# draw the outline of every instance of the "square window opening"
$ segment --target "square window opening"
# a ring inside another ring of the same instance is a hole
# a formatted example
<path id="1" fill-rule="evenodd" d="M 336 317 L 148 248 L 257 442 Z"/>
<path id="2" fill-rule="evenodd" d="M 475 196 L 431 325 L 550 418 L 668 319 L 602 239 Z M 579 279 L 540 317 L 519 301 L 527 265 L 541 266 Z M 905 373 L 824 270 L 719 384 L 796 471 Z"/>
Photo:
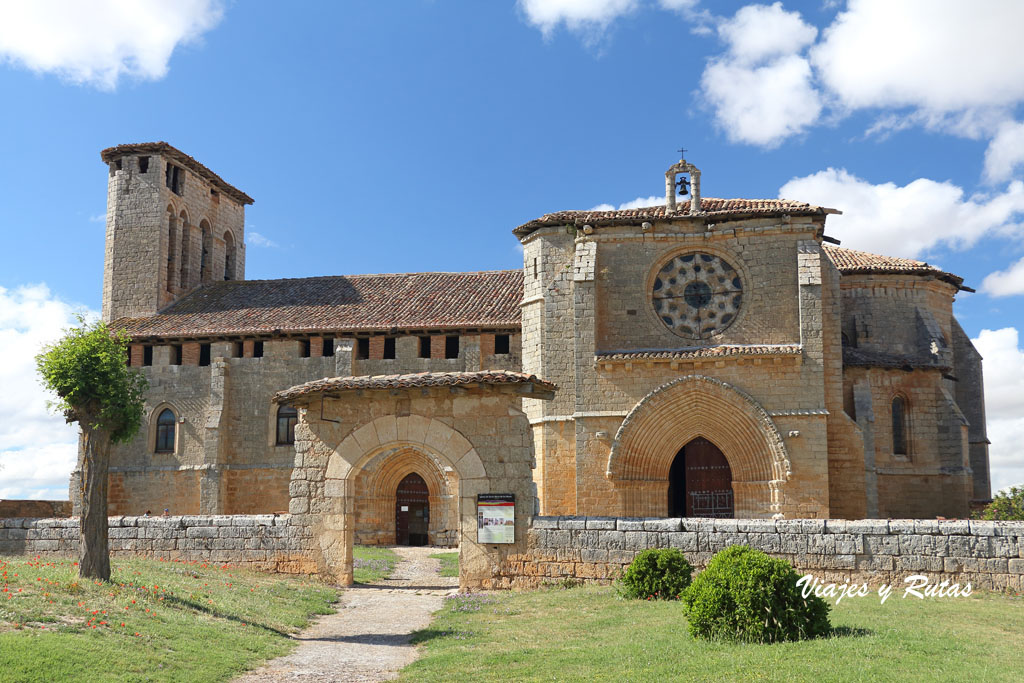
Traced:
<path id="1" fill-rule="evenodd" d="M 306 358 L 310 357 L 311 347 L 310 340 L 301 340 L 300 357 Z"/>
<path id="2" fill-rule="evenodd" d="M 369 338 L 364 337 L 357 339 L 357 359 L 361 360 L 365 360 L 369 359 Z"/>
<path id="3" fill-rule="evenodd" d="M 322 348 L 322 356 L 333 356 L 335 352 L 334 342 L 334 338 L 324 338 Z"/>
<path id="4" fill-rule="evenodd" d="M 172 345 L 171 350 L 171 365 L 182 365 L 182 345 Z"/>
<path id="5" fill-rule="evenodd" d="M 457 359 L 459 356 L 459 335 L 450 335 L 445 337 L 445 359 Z"/>
<path id="6" fill-rule="evenodd" d="M 149 156 L 139 156 L 139 166 L 140 174 L 144 174 L 148 173 L 149 164 L 150 158 Z"/>
<path id="7" fill-rule="evenodd" d="M 396 359 L 396 339 L 393 337 L 386 337 L 384 340 L 383 359 Z"/>
<path id="8" fill-rule="evenodd" d="M 431 354 L 431 338 L 428 336 L 418 336 L 419 344 L 418 358 L 430 358 Z"/>
<path id="9" fill-rule="evenodd" d="M 199 366 L 209 366 L 211 361 L 211 343 L 205 343 L 200 345 Z"/>
<path id="10" fill-rule="evenodd" d="M 495 334 L 494 354 L 499 355 L 506 355 L 510 353 L 510 335 L 506 334 Z"/>
<path id="11" fill-rule="evenodd" d="M 143 348 L 143 366 L 153 366 L 153 349 L 152 345 L 145 345 Z"/>

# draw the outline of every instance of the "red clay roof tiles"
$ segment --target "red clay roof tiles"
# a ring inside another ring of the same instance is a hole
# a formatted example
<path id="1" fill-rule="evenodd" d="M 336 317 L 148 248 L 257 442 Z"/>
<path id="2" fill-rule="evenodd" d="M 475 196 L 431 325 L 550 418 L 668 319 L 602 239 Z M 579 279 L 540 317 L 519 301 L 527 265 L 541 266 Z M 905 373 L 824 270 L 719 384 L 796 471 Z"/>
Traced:
<path id="1" fill-rule="evenodd" d="M 519 372 L 499 370 L 473 372 L 443 372 L 394 375 L 360 376 L 350 376 L 319 379 L 289 388 L 275 394 L 274 400 L 280 402 L 292 401 L 306 395 L 359 390 L 388 390 L 427 387 L 462 386 L 477 384 L 491 385 L 506 384 L 529 384 L 542 391 L 548 392 L 557 390 L 556 385 L 541 379 L 535 375 Z"/>
<path id="2" fill-rule="evenodd" d="M 822 245 L 826 254 L 839 271 L 843 274 L 899 274 L 932 275 L 959 287 L 964 280 L 960 277 L 942 270 L 925 262 L 912 259 L 879 255 L 867 252 L 838 247 L 827 243 Z"/>
<path id="3" fill-rule="evenodd" d="M 664 220 L 690 216 L 690 201 L 682 201 L 675 212 L 669 212 L 665 205 L 619 210 L 598 211 L 594 210 L 561 211 L 547 214 L 517 227 L 513 231 L 518 237 L 523 237 L 545 226 L 570 224 L 575 225 L 608 225 L 633 223 L 646 220 Z M 724 199 L 707 197 L 701 199 L 701 216 L 713 219 L 736 218 L 751 215 L 778 214 L 803 215 L 820 215 L 837 212 L 832 209 L 816 206 L 803 202 L 781 199 Z"/>
<path id="4" fill-rule="evenodd" d="M 112 325 L 124 328 L 132 336 L 190 337 L 222 335 L 254 335 L 281 332 L 376 332 L 400 329 L 515 328 L 519 326 L 523 284 L 522 271 L 515 270 L 456 273 L 426 273 L 342 276 L 271 280 L 218 282 L 201 287 L 154 316 L 116 320 Z"/>

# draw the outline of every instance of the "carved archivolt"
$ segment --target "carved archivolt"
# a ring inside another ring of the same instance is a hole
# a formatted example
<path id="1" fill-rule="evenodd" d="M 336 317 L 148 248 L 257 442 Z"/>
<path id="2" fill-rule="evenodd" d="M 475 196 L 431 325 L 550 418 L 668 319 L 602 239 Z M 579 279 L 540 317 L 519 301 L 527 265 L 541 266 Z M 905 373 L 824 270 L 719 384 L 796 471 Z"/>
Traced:
<path id="1" fill-rule="evenodd" d="M 780 432 L 764 408 L 745 392 L 721 380 L 701 375 L 689 375 L 664 384 L 648 394 L 627 414 L 616 435 L 609 456 L 607 472 L 608 479 L 660 481 L 667 480 L 672 462 L 681 447 L 697 436 L 711 440 L 727 457 L 735 483 L 760 483 L 777 492 L 790 476 L 790 463 Z"/>

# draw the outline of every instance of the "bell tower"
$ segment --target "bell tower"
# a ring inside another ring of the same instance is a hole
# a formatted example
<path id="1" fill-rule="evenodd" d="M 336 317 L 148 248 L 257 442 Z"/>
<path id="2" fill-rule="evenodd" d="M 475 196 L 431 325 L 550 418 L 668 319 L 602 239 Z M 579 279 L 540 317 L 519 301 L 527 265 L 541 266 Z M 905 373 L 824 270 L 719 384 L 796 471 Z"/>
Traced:
<path id="1" fill-rule="evenodd" d="M 678 187 L 678 194 L 685 196 L 688 192 L 691 196 L 689 214 L 698 214 L 701 210 L 700 178 L 701 174 L 699 169 L 684 159 L 685 149 L 680 149 L 680 161 L 670 167 L 665 173 L 666 201 L 666 210 L 671 213 L 677 211 L 677 205 L 676 196 Z"/>
<path id="2" fill-rule="evenodd" d="M 191 157 L 164 142 L 119 145 L 103 150 L 100 157 L 109 167 L 102 316 L 107 323 L 121 318 L 150 316 L 198 287 L 220 280 L 244 279 L 244 208 L 254 201 Z"/>

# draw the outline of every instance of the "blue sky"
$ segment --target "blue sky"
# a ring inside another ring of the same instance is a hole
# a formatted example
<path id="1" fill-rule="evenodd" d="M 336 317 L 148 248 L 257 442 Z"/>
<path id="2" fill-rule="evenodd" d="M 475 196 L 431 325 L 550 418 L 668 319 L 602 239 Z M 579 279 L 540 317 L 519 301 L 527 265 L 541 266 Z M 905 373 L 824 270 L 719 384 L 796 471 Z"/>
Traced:
<path id="1" fill-rule="evenodd" d="M 73 431 L 46 413 L 30 360 L 39 344 L 57 334 L 73 309 L 99 310 L 102 277 L 106 173 L 98 151 L 118 143 L 166 140 L 206 164 L 257 200 L 247 211 L 247 277 L 251 279 L 347 273 L 517 268 L 521 258 L 511 228 L 548 211 L 658 202 L 665 170 L 681 145 L 701 170 L 705 196 L 794 198 L 841 208 L 827 230 L 850 247 L 928 260 L 961 275 L 980 293 L 959 296 L 955 312 L 984 355 L 994 480 L 997 487 L 1024 482 L 1024 460 L 1015 445 L 1024 437 L 1024 359 L 1017 333 L 1024 325 L 1024 251 L 1020 241 L 1024 205 L 1024 52 L 1017 32 L 1024 23 L 1024 4 L 1010 1 L 796 2 L 765 4 L 687 0 L 540 0 L 344 2 L 60 2 L 0 3 L 0 179 L 5 249 L 0 259 L 0 384 L 13 388 L 0 397 L 0 497 L 63 497 L 73 457 Z"/>

